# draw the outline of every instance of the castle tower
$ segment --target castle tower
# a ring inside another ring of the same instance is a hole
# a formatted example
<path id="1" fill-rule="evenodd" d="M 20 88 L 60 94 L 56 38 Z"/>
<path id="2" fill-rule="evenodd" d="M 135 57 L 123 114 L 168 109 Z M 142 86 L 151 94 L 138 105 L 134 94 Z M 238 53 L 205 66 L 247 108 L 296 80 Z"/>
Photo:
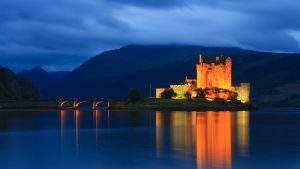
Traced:
<path id="1" fill-rule="evenodd" d="M 232 59 L 228 56 L 224 57 L 220 55 L 212 57 L 203 57 L 202 54 L 199 54 L 199 61 L 196 65 L 196 79 L 190 79 L 186 76 L 184 83 L 177 85 L 169 85 L 174 90 L 177 95 L 174 99 L 188 98 L 184 96 L 186 92 L 190 92 L 192 94 L 192 98 L 196 98 L 199 92 L 197 89 L 204 89 L 209 88 L 208 93 L 204 94 L 206 99 L 211 100 L 217 98 L 222 99 L 230 102 L 233 98 L 231 94 L 233 92 L 237 93 L 237 97 L 235 99 L 239 100 L 243 103 L 248 103 L 250 100 L 250 83 L 242 83 L 237 86 L 232 86 Z M 160 98 L 161 94 L 166 88 L 156 88 L 156 98 Z M 214 88 L 218 88 L 222 90 L 214 90 Z"/>
<path id="2" fill-rule="evenodd" d="M 225 73 L 225 81 L 224 88 L 227 89 L 231 89 L 232 83 L 232 78 L 231 74 L 232 70 L 232 61 L 230 57 L 227 57 L 225 61 L 226 68 Z"/>
<path id="3" fill-rule="evenodd" d="M 217 56 L 204 59 L 200 53 L 199 58 L 199 64 L 196 65 L 197 79 L 197 88 L 203 88 L 201 89 L 208 88 L 221 88 L 230 90 L 231 88 L 231 70 L 232 62 L 230 57 Z"/>
<path id="4" fill-rule="evenodd" d="M 205 70 L 208 70 L 204 67 L 206 67 L 206 63 L 205 65 L 204 60 L 201 53 L 199 56 L 199 64 L 196 65 L 196 70 L 197 76 L 196 87 L 199 88 L 205 88 L 207 84 L 207 71 Z"/>

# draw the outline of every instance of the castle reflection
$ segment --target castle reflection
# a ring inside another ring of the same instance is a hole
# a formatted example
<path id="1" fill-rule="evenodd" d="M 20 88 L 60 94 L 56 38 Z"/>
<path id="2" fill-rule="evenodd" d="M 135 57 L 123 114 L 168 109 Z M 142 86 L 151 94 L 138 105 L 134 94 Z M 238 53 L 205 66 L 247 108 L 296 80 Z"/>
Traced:
<path id="1" fill-rule="evenodd" d="M 249 112 L 245 111 L 236 112 L 224 111 L 215 112 L 211 111 L 205 112 L 189 112 L 179 111 L 171 112 L 170 117 L 168 117 L 165 113 L 157 111 L 156 114 L 156 145 L 158 158 L 163 151 L 164 139 L 163 127 L 164 123 L 170 123 L 170 141 L 172 150 L 187 155 L 185 156 L 190 156 L 194 155 L 196 158 L 197 169 L 208 168 L 224 168 L 228 169 L 231 168 L 232 152 L 234 147 L 237 147 L 239 152 L 245 156 L 247 153 L 249 138 Z"/>
<path id="2" fill-rule="evenodd" d="M 157 157 L 160 157 L 161 155 L 161 151 L 163 147 L 163 122 L 164 120 L 162 112 L 158 111 L 156 113 L 156 147 Z"/>
<path id="3" fill-rule="evenodd" d="M 171 145 L 173 150 L 175 151 L 182 152 L 187 156 L 191 155 L 193 148 L 195 135 L 193 133 L 193 124 L 195 124 L 195 119 L 196 118 L 192 119 L 194 113 L 190 113 L 181 111 L 176 111 L 171 113 L 170 121 L 171 131 L 170 130 L 171 138 Z"/>
<path id="4" fill-rule="evenodd" d="M 210 168 L 231 168 L 231 153 L 232 149 L 231 142 L 232 135 L 231 126 L 232 120 L 230 112 L 209 112 L 205 113 L 197 113 L 196 118 L 196 150 L 197 168 L 206 168 L 207 166 Z"/>
<path id="5" fill-rule="evenodd" d="M 166 112 L 156 111 L 155 114 L 147 114 L 147 118 L 150 120 L 150 124 L 142 123 L 152 128 L 155 119 L 155 142 L 156 158 L 164 158 L 164 153 L 170 150 L 175 155 L 182 155 L 188 159 L 195 159 L 195 163 L 198 169 L 207 168 L 224 168 L 229 169 L 232 165 L 232 153 L 235 152 L 242 156 L 248 156 L 249 138 L 249 128 L 250 116 L 248 111 L 240 111 L 236 112 L 224 111 L 212 112 L 214 111 L 201 112 L 191 111 L 193 112 L 180 111 Z M 95 137 L 93 137 L 93 144 L 98 145 L 105 136 L 108 140 L 110 139 L 107 134 L 100 137 L 100 131 L 103 130 L 118 128 L 124 126 L 135 126 L 135 121 L 129 118 L 133 118 L 130 114 L 109 112 L 103 112 L 99 110 L 96 110 L 91 113 L 78 110 L 74 110 L 74 114 L 65 110 L 61 110 L 60 114 L 61 144 L 63 145 L 70 137 L 64 138 L 66 127 L 74 129 L 74 133 L 71 138 L 75 143 L 76 147 L 76 151 L 78 154 L 80 134 L 79 130 L 91 127 L 95 129 Z M 73 123 L 68 123 L 70 126 L 67 126 L 68 117 L 74 118 Z M 119 119 L 126 119 L 127 125 L 124 121 L 119 121 Z M 92 121 L 87 120 L 92 118 Z"/>
<path id="6" fill-rule="evenodd" d="M 237 120 L 236 134 L 237 136 L 237 144 L 239 152 L 244 156 L 247 156 L 248 152 L 249 134 L 249 112 L 247 111 L 239 111 L 236 116 Z"/>

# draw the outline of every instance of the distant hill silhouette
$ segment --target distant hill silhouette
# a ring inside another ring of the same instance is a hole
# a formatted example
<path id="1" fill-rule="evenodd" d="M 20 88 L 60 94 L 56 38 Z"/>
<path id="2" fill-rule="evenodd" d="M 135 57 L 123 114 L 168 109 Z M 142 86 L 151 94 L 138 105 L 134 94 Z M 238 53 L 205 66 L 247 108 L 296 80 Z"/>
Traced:
<path id="1" fill-rule="evenodd" d="M 136 86 L 141 87 L 147 85 L 149 86 L 149 82 L 152 81 L 154 86 L 153 87 L 162 85 L 157 81 L 160 76 L 159 74 L 151 74 L 155 77 L 153 79 L 147 78 L 147 83 L 143 82 L 138 79 L 134 79 L 135 83 L 125 84 L 129 87 L 122 85 L 127 78 L 132 78 L 132 76 L 141 72 L 146 72 L 150 70 L 162 69 L 165 67 L 176 66 L 194 59 L 195 60 L 201 51 L 204 55 L 231 54 L 243 51 L 237 48 L 211 48 L 196 46 L 165 45 L 163 46 L 157 45 L 149 46 L 131 45 L 118 49 L 105 52 L 92 58 L 74 70 L 64 79 L 57 85 L 51 88 L 56 89 L 53 91 L 49 88 L 47 96 L 53 97 L 57 95 L 75 97 L 94 97 L 98 96 L 118 98 L 127 97 L 127 93 L 130 87 Z M 179 72 L 184 74 L 189 73 L 184 70 L 173 71 L 173 75 L 178 75 Z M 172 78 L 164 77 L 166 82 L 174 81 Z M 188 66 L 190 70 L 195 70 L 195 61 L 192 66 Z M 149 93 L 149 89 L 141 91 L 145 94 Z M 164 72 L 160 72 L 162 75 Z"/>
<path id="2" fill-rule="evenodd" d="M 49 97 L 63 96 L 70 97 L 99 97 L 122 98 L 127 97 L 128 90 L 133 87 L 139 87 L 143 95 L 149 95 L 149 83 L 153 84 L 151 94 L 154 95 L 155 87 L 166 87 L 172 83 L 179 83 L 187 76 L 195 78 L 196 69 L 195 66 L 198 61 L 198 56 L 200 52 L 204 56 L 231 55 L 233 62 L 233 83 L 242 82 L 251 82 L 251 89 L 252 99 L 258 103 L 266 105 L 291 106 L 299 105 L 300 87 L 300 71 L 297 66 L 300 62 L 300 54 L 287 54 L 250 51 L 237 48 L 226 48 L 178 45 L 156 45 L 148 46 L 130 45 L 122 48 L 105 52 L 92 58 L 77 68 L 59 82 L 48 87 L 43 93 Z"/>
<path id="3" fill-rule="evenodd" d="M 39 98 L 39 92 L 37 88 L 35 87 L 33 83 L 20 77 L 18 77 L 10 70 L 4 67 L 0 66 L 0 100 L 11 100 L 28 99 L 32 99 Z"/>
<path id="4" fill-rule="evenodd" d="M 37 86 L 42 93 L 45 93 L 45 90 L 49 90 L 47 88 L 57 83 L 69 74 L 71 72 L 66 71 L 50 72 L 46 72 L 45 70 L 38 66 L 37 66 L 32 69 L 28 70 L 25 70 L 17 74 L 20 77 L 22 77 L 31 81 Z"/>

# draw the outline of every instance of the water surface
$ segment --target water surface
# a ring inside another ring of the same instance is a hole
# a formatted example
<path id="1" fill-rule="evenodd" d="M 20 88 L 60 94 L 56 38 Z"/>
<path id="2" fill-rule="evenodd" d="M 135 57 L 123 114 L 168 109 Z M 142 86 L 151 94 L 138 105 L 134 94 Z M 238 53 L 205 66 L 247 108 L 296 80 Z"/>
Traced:
<path id="1" fill-rule="evenodd" d="M 85 169 L 103 168 L 108 169 L 131 168 L 135 169 L 172 168 L 218 169 L 224 168 L 228 169 L 273 168 L 288 168 L 293 169 L 300 168 L 300 112 L 296 110 L 266 111 L 239 111 L 235 112 L 227 111 L 214 112 L 210 111 L 205 112 L 167 111 L 136 111 L 132 112 L 116 111 L 91 111 L 85 110 L 69 111 L 64 110 L 60 111 L 0 111 L 0 158 L 1 168 L 8 169 L 60 169 L 64 168 Z"/>

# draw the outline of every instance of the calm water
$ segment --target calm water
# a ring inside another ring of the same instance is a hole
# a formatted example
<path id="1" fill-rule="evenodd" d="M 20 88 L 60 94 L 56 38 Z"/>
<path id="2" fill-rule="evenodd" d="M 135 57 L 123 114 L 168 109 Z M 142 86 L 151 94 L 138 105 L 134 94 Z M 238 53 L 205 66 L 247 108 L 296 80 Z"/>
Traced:
<path id="1" fill-rule="evenodd" d="M 216 168 L 238 169 L 243 168 L 276 168 L 280 169 L 287 168 L 300 168 L 300 111 L 294 110 L 287 111 L 261 111 L 249 112 L 245 111 L 233 112 L 228 111 L 216 112 L 192 112 L 178 111 L 168 112 L 152 111 L 148 112 L 80 111 L 15 111 L 0 112 L 0 157 L 1 169 L 58 169 L 63 168 L 86 169 L 103 168 L 108 169 L 113 168 L 117 169 L 124 168 L 145 169 L 162 168 L 187 168 L 196 169 L 207 168 L 211 169 Z"/>

